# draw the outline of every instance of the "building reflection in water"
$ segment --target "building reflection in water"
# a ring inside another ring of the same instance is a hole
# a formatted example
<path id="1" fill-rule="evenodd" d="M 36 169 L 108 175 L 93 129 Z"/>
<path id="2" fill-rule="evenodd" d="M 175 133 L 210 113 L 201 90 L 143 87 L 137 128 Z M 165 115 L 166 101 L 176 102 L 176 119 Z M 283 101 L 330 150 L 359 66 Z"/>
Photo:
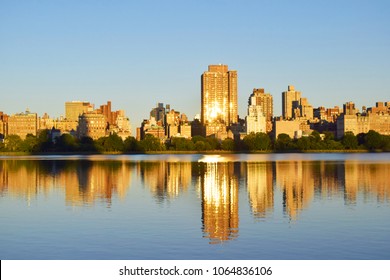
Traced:
<path id="1" fill-rule="evenodd" d="M 283 208 L 285 213 L 292 219 L 296 219 L 300 211 L 309 205 L 314 195 L 314 190 L 315 180 L 313 172 L 313 166 L 310 162 L 300 161 L 281 161 L 275 163 L 276 173 L 276 183 L 281 188 L 283 195 Z"/>
<path id="2" fill-rule="evenodd" d="M 187 190 L 191 182 L 191 162 L 168 162 L 162 161 L 160 162 L 141 162 L 137 164 L 138 173 L 146 186 L 148 186 L 151 191 L 156 198 L 160 201 L 167 199 L 174 198 L 178 196 L 182 192 Z"/>
<path id="3" fill-rule="evenodd" d="M 338 197 L 343 198 L 346 204 L 356 204 L 361 197 L 365 201 L 374 199 L 381 203 L 390 201 L 390 163 L 364 163 L 356 161 L 337 162 L 317 161 L 238 162 L 219 156 L 204 156 L 200 162 L 139 162 L 84 160 L 0 160 L 0 196 L 17 196 L 30 201 L 39 195 L 46 195 L 59 190 L 64 192 L 66 205 L 87 205 L 99 201 L 110 205 L 114 196 L 124 200 L 129 189 L 132 171 L 136 170 L 143 183 L 159 201 L 177 197 L 191 186 L 198 190 L 201 201 L 203 236 L 209 238 L 211 243 L 221 243 L 238 237 L 239 219 L 239 187 L 246 187 L 250 207 L 255 218 L 264 218 L 273 211 L 276 205 L 283 205 L 284 213 L 292 220 L 297 219 L 301 211 L 309 207 L 314 198 L 323 199 Z M 275 201 L 275 193 L 279 189 L 283 197 L 280 201 Z"/>
<path id="4" fill-rule="evenodd" d="M 115 193 L 120 199 L 124 199 L 130 186 L 131 172 L 131 167 L 127 164 L 117 161 L 110 161 L 106 162 L 102 161 L 86 161 L 76 165 L 75 170 L 77 172 L 65 172 L 62 174 L 60 183 L 65 186 L 66 201 L 73 205 L 88 204 L 92 203 L 96 200 L 104 201 L 111 205 L 113 196 Z"/>
<path id="5" fill-rule="evenodd" d="M 231 162 L 217 162 L 207 161 L 198 163 L 199 172 L 198 177 L 198 184 L 201 190 L 202 206 L 202 221 L 204 237 L 209 238 L 211 243 L 221 243 L 236 238 L 238 235 L 239 217 L 238 206 L 238 179 L 235 173 L 235 164 Z"/>
<path id="6" fill-rule="evenodd" d="M 363 199 L 367 199 L 374 196 L 378 202 L 386 202 L 390 201 L 390 185 L 389 181 L 390 175 L 390 164 L 379 164 L 361 163 L 354 161 L 345 161 L 344 183 L 345 188 L 344 193 L 345 202 L 349 204 L 355 204 L 356 202 L 358 193 L 363 194 Z"/>
<path id="7" fill-rule="evenodd" d="M 19 160 L 2 160 L 0 163 L 0 195 L 6 194 L 18 197 L 22 197 L 29 201 L 40 193 L 47 194 L 55 188 L 56 179 L 45 172 L 42 172 L 45 168 L 33 161 Z"/>
<path id="8" fill-rule="evenodd" d="M 123 199 L 125 197 L 130 185 L 131 171 L 131 165 L 115 161 L 69 161 L 8 160 L 4 161 L 0 161 L 1 168 L 0 175 L 1 180 L 0 185 L 1 193 L 6 192 L 10 195 L 24 197 L 28 200 L 40 194 L 45 194 L 60 188 L 64 188 L 66 204 L 71 205 L 81 205 L 90 204 L 97 200 L 111 204 L 113 195 L 114 194 Z"/>
<path id="9" fill-rule="evenodd" d="M 248 162 L 246 165 L 246 174 L 247 188 L 249 200 L 253 215 L 257 218 L 265 218 L 267 213 L 268 212 L 272 212 L 274 207 L 273 175 L 273 167 L 271 162 Z"/>

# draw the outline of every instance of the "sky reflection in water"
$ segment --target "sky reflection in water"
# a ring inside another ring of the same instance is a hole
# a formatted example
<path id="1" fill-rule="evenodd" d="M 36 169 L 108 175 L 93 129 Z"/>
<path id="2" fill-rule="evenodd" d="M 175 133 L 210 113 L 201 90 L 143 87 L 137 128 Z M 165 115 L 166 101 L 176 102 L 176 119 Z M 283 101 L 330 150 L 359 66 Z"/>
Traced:
<path id="1" fill-rule="evenodd" d="M 390 259 L 390 224 L 389 220 L 390 183 L 390 162 L 387 154 L 287 154 L 227 155 L 179 155 L 61 156 L 13 158 L 4 156 L 0 162 L 0 221 L 4 229 L 0 234 L 0 258 L 5 259 L 190 259 Z"/>

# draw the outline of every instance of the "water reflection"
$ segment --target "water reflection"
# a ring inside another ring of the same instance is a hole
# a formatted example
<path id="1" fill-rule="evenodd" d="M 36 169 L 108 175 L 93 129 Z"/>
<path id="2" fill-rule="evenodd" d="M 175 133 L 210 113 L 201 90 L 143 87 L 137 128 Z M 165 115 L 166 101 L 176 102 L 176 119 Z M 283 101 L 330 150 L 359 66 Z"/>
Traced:
<path id="1" fill-rule="evenodd" d="M 239 216 L 238 209 L 238 179 L 235 175 L 234 169 L 235 164 L 230 162 L 228 163 L 224 162 L 220 163 L 216 162 L 208 162 L 206 163 L 200 163 L 198 182 L 201 189 L 202 197 L 202 219 L 204 236 L 210 238 L 210 243 L 220 243 L 237 237 L 238 235 Z"/>
<path id="2" fill-rule="evenodd" d="M 238 238 L 239 232 L 239 205 L 247 203 L 255 220 L 268 218 L 279 206 L 289 220 L 298 220 L 302 211 L 308 211 L 313 201 L 336 197 L 344 200 L 346 205 L 354 205 L 367 202 L 386 203 L 390 202 L 390 163 L 383 162 L 335 161 L 276 161 L 248 162 L 232 161 L 231 158 L 206 156 L 195 162 L 188 161 L 180 162 L 157 161 L 95 160 L 78 159 L 66 160 L 26 160 L 18 159 L 0 160 L 0 196 L 5 197 L 10 196 L 24 198 L 27 202 L 40 195 L 49 197 L 52 192 L 63 192 L 66 205 L 77 206 L 92 205 L 96 200 L 109 206 L 115 202 L 114 198 L 125 200 L 131 186 L 132 175 L 156 198 L 157 203 L 167 200 L 175 201 L 190 189 L 199 192 L 203 236 L 213 243 L 221 243 Z"/>
<path id="3" fill-rule="evenodd" d="M 8 194 L 8 195 L 27 198 L 29 200 L 39 194 L 43 194 L 48 195 L 50 191 L 60 188 L 64 190 L 66 203 L 69 205 L 83 205 L 90 204 L 97 200 L 105 201 L 110 206 L 114 192 L 121 200 L 125 197 L 128 190 L 131 174 L 131 165 L 118 162 L 94 161 L 77 160 L 73 161 L 50 161 L 5 160 L 0 162 L 1 169 L 0 174 L 0 191 L 2 195 Z"/>
<path id="4" fill-rule="evenodd" d="M 169 162 L 162 161 L 158 162 L 141 162 L 137 164 L 138 175 L 146 186 L 147 186 L 155 197 L 160 201 L 177 197 L 181 193 L 187 190 L 191 181 L 191 162 Z"/>
<path id="5" fill-rule="evenodd" d="M 267 213 L 272 212 L 274 205 L 273 177 L 273 167 L 272 163 L 268 162 L 256 163 L 250 162 L 246 164 L 246 168 L 247 188 L 249 200 L 253 215 L 257 218 L 265 218 Z"/>
<path id="6" fill-rule="evenodd" d="M 276 184 L 280 187 L 283 194 L 283 211 L 288 214 L 291 219 L 296 219 L 299 211 L 307 207 L 313 198 L 315 185 L 314 167 L 306 162 L 298 161 L 292 161 L 288 162 L 277 162 L 275 167 L 276 171 Z"/>

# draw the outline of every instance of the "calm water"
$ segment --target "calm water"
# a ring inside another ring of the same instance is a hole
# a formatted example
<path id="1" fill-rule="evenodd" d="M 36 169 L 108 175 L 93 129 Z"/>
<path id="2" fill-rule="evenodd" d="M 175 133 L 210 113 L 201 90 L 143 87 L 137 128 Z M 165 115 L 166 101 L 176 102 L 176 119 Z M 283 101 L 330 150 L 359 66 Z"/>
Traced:
<path id="1" fill-rule="evenodd" d="M 390 259 L 390 154 L 292 154 L 244 155 L 204 155 L 57 156 L 23 157 L 0 157 L 0 259 Z"/>

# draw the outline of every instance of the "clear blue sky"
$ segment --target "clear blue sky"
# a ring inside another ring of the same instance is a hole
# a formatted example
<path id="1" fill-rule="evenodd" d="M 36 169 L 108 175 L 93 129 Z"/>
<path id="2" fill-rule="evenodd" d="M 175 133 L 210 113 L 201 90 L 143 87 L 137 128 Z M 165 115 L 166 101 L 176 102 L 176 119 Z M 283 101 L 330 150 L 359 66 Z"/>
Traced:
<path id="1" fill-rule="evenodd" d="M 329 107 L 340 106 L 347 101 L 354 101 L 360 109 L 362 105 L 373 106 L 376 101 L 390 101 L 390 1 L 344 1 L 340 0 L 314 1 L 273 1 L 269 0 L 245 1 L 200 0 L 188 1 L 101 1 L 69 1 L 0 0 L 0 111 L 10 114 L 24 111 L 27 107 L 41 115 L 46 112 L 54 118 L 64 114 L 64 102 L 75 100 L 90 101 L 97 106 L 111 99 L 114 110 L 125 109 L 134 129 L 158 102 L 162 102 L 192 118 L 196 113 L 200 113 L 200 77 L 209 64 L 227 63 L 230 69 L 238 70 L 239 117 L 245 117 L 248 98 L 254 88 L 263 88 L 274 96 L 274 111 L 276 115 L 281 115 L 281 93 L 292 83 L 314 107 L 323 106 Z"/>

